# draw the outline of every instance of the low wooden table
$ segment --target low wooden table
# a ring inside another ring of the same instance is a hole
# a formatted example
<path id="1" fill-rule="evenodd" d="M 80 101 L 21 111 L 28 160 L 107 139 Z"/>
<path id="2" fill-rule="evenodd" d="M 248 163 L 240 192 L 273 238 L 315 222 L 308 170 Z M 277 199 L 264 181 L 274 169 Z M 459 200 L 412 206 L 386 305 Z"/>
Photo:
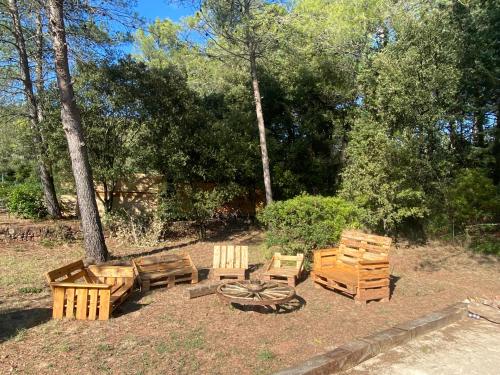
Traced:
<path id="1" fill-rule="evenodd" d="M 280 305 L 288 302 L 296 296 L 295 288 L 281 283 L 273 282 L 263 282 L 259 280 L 244 280 L 240 281 L 229 281 L 218 286 L 216 293 L 221 300 L 227 302 L 247 306 L 261 306 L 274 307 L 278 311 Z"/>

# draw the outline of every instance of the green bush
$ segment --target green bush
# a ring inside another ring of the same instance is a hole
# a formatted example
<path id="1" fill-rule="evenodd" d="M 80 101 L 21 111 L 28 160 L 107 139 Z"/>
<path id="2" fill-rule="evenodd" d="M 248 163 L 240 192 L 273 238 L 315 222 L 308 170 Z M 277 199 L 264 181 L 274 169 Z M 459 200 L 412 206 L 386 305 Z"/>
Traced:
<path id="1" fill-rule="evenodd" d="M 200 189 L 187 184 L 186 185 L 177 185 L 173 191 L 166 191 L 162 193 L 161 200 L 158 211 L 160 219 L 165 222 L 180 221 L 194 221 L 198 228 L 198 233 L 200 240 L 206 237 L 206 223 L 215 216 L 216 212 L 224 203 L 228 202 L 239 193 L 239 189 L 236 185 L 218 186 L 210 190 Z"/>
<path id="2" fill-rule="evenodd" d="M 42 190 L 38 184 L 30 183 L 25 183 L 13 186 L 8 194 L 7 203 L 7 208 L 9 212 L 24 218 L 41 218 L 46 216 L 47 214 L 46 208 L 44 203 Z"/>
<path id="3" fill-rule="evenodd" d="M 332 197 L 312 196 L 303 194 L 290 200 L 274 202 L 258 213 L 258 218 L 267 228 L 267 246 L 279 246 L 284 253 L 290 254 L 303 253 L 309 257 L 313 249 L 333 245 L 339 240 L 343 228 L 356 228 L 360 226 L 361 211 L 351 203 L 339 197 Z"/>
<path id="4" fill-rule="evenodd" d="M 0 208 L 5 208 L 7 204 L 8 196 L 10 192 L 12 187 L 10 184 L 4 183 L 0 183 Z"/>
<path id="5" fill-rule="evenodd" d="M 486 173 L 479 169 L 465 169 L 456 177 L 446 194 L 449 207 L 450 220 L 452 220 L 456 226 L 462 229 L 467 225 L 471 225 L 483 223 L 491 223 L 500 220 L 500 195 L 492 180 L 486 176 Z"/>

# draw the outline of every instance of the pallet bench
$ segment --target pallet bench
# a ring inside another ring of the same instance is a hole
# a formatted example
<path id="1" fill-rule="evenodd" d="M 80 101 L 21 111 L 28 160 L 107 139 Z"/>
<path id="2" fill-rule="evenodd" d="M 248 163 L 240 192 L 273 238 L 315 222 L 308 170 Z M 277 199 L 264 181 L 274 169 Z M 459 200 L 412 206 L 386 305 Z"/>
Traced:
<path id="1" fill-rule="evenodd" d="M 248 246 L 220 245 L 214 246 L 213 267 L 213 278 L 216 280 L 230 279 L 245 280 L 248 267 Z"/>
<path id="2" fill-rule="evenodd" d="M 198 271 L 188 254 L 167 254 L 165 255 L 149 256 L 133 260 L 133 265 L 138 275 L 138 280 L 141 287 L 141 291 L 148 291 L 151 287 L 160 286 L 164 286 L 170 288 L 179 283 L 188 282 L 194 284 L 198 282 Z"/>
<path id="3" fill-rule="evenodd" d="M 339 248 L 322 249 L 315 251 L 313 269 L 311 273 L 314 283 L 319 284 L 331 289 L 337 290 L 353 297 L 356 303 L 365 304 L 369 301 L 374 300 L 388 301 L 390 296 L 390 276 L 388 255 L 392 240 L 390 238 L 368 234 L 357 231 L 349 230 L 342 233 Z"/>
<path id="4" fill-rule="evenodd" d="M 135 274 L 132 266 L 93 265 L 85 267 L 83 261 L 80 260 L 46 273 L 46 278 L 52 290 L 53 298 L 53 318 L 58 319 L 66 317 L 81 320 L 108 320 L 111 314 L 132 292 L 135 280 Z"/>
<path id="5" fill-rule="evenodd" d="M 280 282 L 286 282 L 290 286 L 295 287 L 298 280 L 303 272 L 304 258 L 304 254 L 298 254 L 294 256 L 287 255 L 283 255 L 280 253 L 275 253 L 271 260 L 266 266 L 262 275 L 262 279 L 265 281 L 270 281 L 272 280 Z"/>

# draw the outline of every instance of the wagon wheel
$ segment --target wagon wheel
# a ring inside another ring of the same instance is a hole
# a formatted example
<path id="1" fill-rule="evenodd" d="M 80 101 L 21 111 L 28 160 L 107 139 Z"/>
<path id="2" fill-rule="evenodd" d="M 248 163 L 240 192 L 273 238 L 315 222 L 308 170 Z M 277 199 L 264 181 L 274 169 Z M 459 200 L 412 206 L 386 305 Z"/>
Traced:
<path id="1" fill-rule="evenodd" d="M 222 284 L 217 288 L 217 295 L 223 300 L 231 303 L 235 303 L 243 305 L 277 305 L 285 303 L 291 300 L 295 295 L 295 289 L 287 285 L 270 282 L 265 283 L 258 281 L 235 281 Z"/>

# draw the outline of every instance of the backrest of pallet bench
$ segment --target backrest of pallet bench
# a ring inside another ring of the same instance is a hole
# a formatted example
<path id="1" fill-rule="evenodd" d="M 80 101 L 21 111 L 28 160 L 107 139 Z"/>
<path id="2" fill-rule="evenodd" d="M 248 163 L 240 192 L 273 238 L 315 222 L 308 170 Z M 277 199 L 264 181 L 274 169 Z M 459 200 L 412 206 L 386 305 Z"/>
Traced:
<path id="1" fill-rule="evenodd" d="M 82 260 L 80 260 L 48 272 L 45 275 L 48 283 L 55 282 L 74 282 L 82 279 L 88 282 L 92 282 L 92 280 L 86 269 Z"/>
<path id="2" fill-rule="evenodd" d="M 304 260 L 304 254 L 290 255 L 283 255 L 280 253 L 275 253 L 273 257 L 272 263 L 272 267 L 277 268 L 294 268 L 299 270 L 302 268 Z"/>
<path id="3" fill-rule="evenodd" d="M 220 245 L 214 246 L 213 268 L 216 269 L 225 268 L 248 269 L 248 246 Z"/>
<path id="4" fill-rule="evenodd" d="M 133 260 L 134 262 L 139 272 L 139 273 L 160 272 L 166 272 L 179 269 L 193 268 L 193 264 L 189 255 L 187 254 L 165 254 L 159 255 L 145 257 Z"/>
<path id="5" fill-rule="evenodd" d="M 343 265 L 348 267 L 357 265 L 360 260 L 374 260 L 387 261 L 392 239 L 388 237 L 379 236 L 365 233 L 353 230 L 345 230 L 342 234 L 340 242 L 337 261 Z"/>
<path id="6" fill-rule="evenodd" d="M 127 284 L 133 284 L 134 278 L 135 278 L 134 271 L 132 266 L 122 266 L 100 265 L 92 265 L 88 267 L 89 275 L 93 278 L 94 282 L 99 283 L 110 285 Z"/>

